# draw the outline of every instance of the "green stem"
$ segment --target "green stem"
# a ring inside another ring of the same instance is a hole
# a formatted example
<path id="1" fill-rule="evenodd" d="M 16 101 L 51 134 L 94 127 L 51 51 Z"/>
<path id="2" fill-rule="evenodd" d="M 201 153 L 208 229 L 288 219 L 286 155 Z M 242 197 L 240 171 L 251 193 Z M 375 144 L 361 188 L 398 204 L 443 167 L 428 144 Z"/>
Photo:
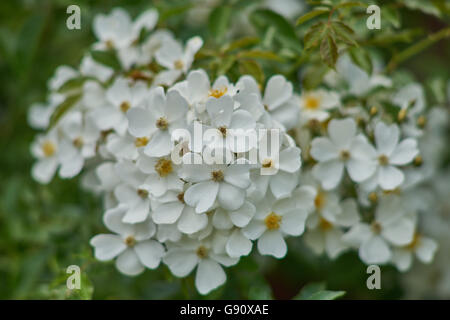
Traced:
<path id="1" fill-rule="evenodd" d="M 386 72 L 389 73 L 391 72 L 401 63 L 435 43 L 445 38 L 450 37 L 450 27 L 447 27 L 433 34 L 402 51 L 393 57 L 386 68 Z"/>

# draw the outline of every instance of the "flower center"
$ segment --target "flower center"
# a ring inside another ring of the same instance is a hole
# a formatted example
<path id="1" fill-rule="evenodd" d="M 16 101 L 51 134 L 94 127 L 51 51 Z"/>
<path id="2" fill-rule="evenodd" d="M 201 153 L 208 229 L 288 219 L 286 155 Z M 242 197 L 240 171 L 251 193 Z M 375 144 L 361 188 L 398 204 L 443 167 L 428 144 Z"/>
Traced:
<path id="1" fill-rule="evenodd" d="M 227 92 L 228 88 L 227 87 L 223 87 L 219 89 L 211 89 L 209 92 L 209 96 L 217 98 L 219 98 L 225 94 Z"/>
<path id="2" fill-rule="evenodd" d="M 196 251 L 197 256 L 201 259 L 203 259 L 207 257 L 208 255 L 208 250 L 207 248 L 203 246 L 199 246 Z"/>
<path id="3" fill-rule="evenodd" d="M 382 154 L 384 155 L 380 155 L 378 158 L 379 163 L 381 166 L 385 166 L 389 164 L 389 159 L 386 155 Z"/>
<path id="4" fill-rule="evenodd" d="M 159 175 L 161 177 L 165 177 L 169 175 L 173 170 L 172 161 L 167 159 L 159 159 L 155 165 L 155 170 Z"/>
<path id="5" fill-rule="evenodd" d="M 106 48 L 110 50 L 114 48 L 114 44 L 112 40 L 108 39 L 110 40 L 108 40 L 105 42 Z"/>
<path id="6" fill-rule="evenodd" d="M 323 208 L 325 204 L 326 200 L 325 198 L 325 194 L 323 192 L 319 191 L 318 192 L 314 200 L 314 204 L 316 209 L 319 210 Z"/>
<path id="7" fill-rule="evenodd" d="M 218 129 L 221 133 L 223 137 L 226 137 L 227 133 L 227 128 L 224 126 L 219 127 Z"/>
<path id="8" fill-rule="evenodd" d="M 124 241 L 127 246 L 129 247 L 133 247 L 136 243 L 136 239 L 132 236 L 127 236 Z"/>
<path id="9" fill-rule="evenodd" d="M 341 160 L 346 161 L 350 159 L 350 152 L 347 150 L 343 150 L 340 152 L 340 156 Z"/>
<path id="10" fill-rule="evenodd" d="M 149 194 L 147 190 L 143 189 L 138 189 L 137 192 L 138 196 L 144 199 L 147 198 Z"/>
<path id="11" fill-rule="evenodd" d="M 371 227 L 372 231 L 376 234 L 377 234 L 381 233 L 382 228 L 381 224 L 375 221 L 373 223 L 372 221 Z"/>
<path id="12" fill-rule="evenodd" d="M 77 148 L 81 148 L 83 146 L 84 142 L 82 137 L 78 137 L 76 138 L 72 141 L 73 145 Z"/>
<path id="13" fill-rule="evenodd" d="M 262 163 L 262 167 L 265 168 L 271 168 L 273 166 L 273 162 L 272 159 L 268 158 L 267 158 L 263 160 Z"/>
<path id="14" fill-rule="evenodd" d="M 49 141 L 45 141 L 42 145 L 41 147 L 43 152 L 45 156 L 45 157 L 49 157 L 53 155 L 54 154 L 56 150 L 56 146 L 53 142 Z"/>
<path id="15" fill-rule="evenodd" d="M 282 217 L 278 215 L 274 212 L 271 212 L 265 219 L 264 221 L 266 226 L 268 230 L 275 230 L 279 229 L 281 220 L 282 220 Z"/>
<path id="16" fill-rule="evenodd" d="M 166 130 L 168 127 L 168 122 L 166 118 L 162 117 L 160 118 L 156 121 L 156 127 L 160 129 L 161 130 Z"/>
<path id="17" fill-rule="evenodd" d="M 184 197 L 184 192 L 182 192 L 178 194 L 177 197 L 180 202 L 184 204 L 185 204 Z"/>
<path id="18" fill-rule="evenodd" d="M 181 60 L 176 60 L 174 63 L 174 65 L 175 69 L 179 70 L 183 69 L 184 65 L 183 61 Z"/>
<path id="19" fill-rule="evenodd" d="M 149 138 L 145 137 L 140 137 L 135 139 L 135 146 L 138 147 L 142 147 L 147 145 L 149 141 Z"/>
<path id="20" fill-rule="evenodd" d="M 310 110 L 317 110 L 320 105 L 320 100 L 317 98 L 313 96 L 307 96 L 305 100 L 305 107 Z"/>
<path id="21" fill-rule="evenodd" d="M 125 113 L 129 110 L 131 106 L 129 102 L 127 101 L 125 101 L 121 103 L 120 106 L 120 110 L 124 113 Z"/>
<path id="22" fill-rule="evenodd" d="M 224 175 L 222 171 L 220 170 L 215 170 L 217 171 L 212 171 L 211 174 L 212 180 L 216 182 L 220 182 L 224 180 Z"/>
<path id="23" fill-rule="evenodd" d="M 333 227 L 332 223 L 331 223 L 327 220 L 321 217 L 320 216 L 319 224 L 319 228 L 323 230 L 324 231 L 326 231 L 332 229 Z"/>

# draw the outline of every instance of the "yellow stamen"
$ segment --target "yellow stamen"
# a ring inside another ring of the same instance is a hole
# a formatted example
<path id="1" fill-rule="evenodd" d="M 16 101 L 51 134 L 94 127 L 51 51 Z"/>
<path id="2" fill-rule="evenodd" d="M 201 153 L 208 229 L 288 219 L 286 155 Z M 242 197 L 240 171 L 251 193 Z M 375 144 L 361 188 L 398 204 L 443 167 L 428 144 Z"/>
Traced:
<path id="1" fill-rule="evenodd" d="M 184 65 L 183 61 L 181 60 L 176 60 L 174 63 L 174 65 L 175 69 L 179 70 L 183 69 Z"/>
<path id="2" fill-rule="evenodd" d="M 385 166 L 389 164 L 389 159 L 386 155 L 382 154 L 384 155 L 380 155 L 378 158 L 379 163 L 381 166 Z"/>
<path id="3" fill-rule="evenodd" d="M 53 155 L 56 151 L 56 145 L 52 142 L 47 140 L 47 141 L 44 142 L 41 147 L 45 157 L 49 157 Z"/>
<path id="4" fill-rule="evenodd" d="M 172 161 L 168 159 L 159 159 L 156 164 L 155 166 L 155 170 L 159 175 L 161 177 L 165 177 L 174 171 L 173 170 Z"/>
<path id="5" fill-rule="evenodd" d="M 208 255 L 208 250 L 207 248 L 203 246 L 199 246 L 196 251 L 197 256 L 201 259 L 206 258 Z"/>
<path id="6" fill-rule="evenodd" d="M 135 146 L 138 147 L 142 147 L 147 145 L 149 141 L 149 138 L 145 137 L 140 137 L 135 139 Z"/>
<path id="7" fill-rule="evenodd" d="M 323 230 L 323 231 L 327 231 L 333 228 L 332 222 L 331 224 L 328 220 L 327 220 L 321 217 L 319 219 L 319 228 Z"/>
<path id="8" fill-rule="evenodd" d="M 158 119 L 156 123 L 156 127 L 160 129 L 161 130 L 166 130 L 168 127 L 168 122 L 166 118 L 162 117 Z"/>
<path id="9" fill-rule="evenodd" d="M 220 170 L 216 170 L 218 171 L 212 171 L 211 174 L 212 180 L 216 182 L 220 182 L 224 180 L 224 175 L 222 171 Z"/>
<path id="10" fill-rule="evenodd" d="M 129 102 L 125 101 L 123 102 L 122 102 L 120 106 L 120 110 L 124 113 L 125 113 L 129 110 L 131 106 Z"/>
<path id="11" fill-rule="evenodd" d="M 136 239 L 132 236 L 128 236 L 124 241 L 127 246 L 129 247 L 133 247 L 136 243 Z"/>
<path id="12" fill-rule="evenodd" d="M 209 95 L 210 97 L 219 98 L 225 94 L 227 92 L 228 88 L 227 87 L 223 87 L 219 89 L 212 89 L 209 91 Z"/>
<path id="13" fill-rule="evenodd" d="M 313 110 L 315 110 L 319 108 L 320 104 L 320 99 L 314 96 L 306 96 L 304 104 L 306 109 Z"/>
<path id="14" fill-rule="evenodd" d="M 282 217 L 278 215 L 274 212 L 271 212 L 265 219 L 264 221 L 266 226 L 268 230 L 275 230 L 279 229 L 282 218 Z"/>

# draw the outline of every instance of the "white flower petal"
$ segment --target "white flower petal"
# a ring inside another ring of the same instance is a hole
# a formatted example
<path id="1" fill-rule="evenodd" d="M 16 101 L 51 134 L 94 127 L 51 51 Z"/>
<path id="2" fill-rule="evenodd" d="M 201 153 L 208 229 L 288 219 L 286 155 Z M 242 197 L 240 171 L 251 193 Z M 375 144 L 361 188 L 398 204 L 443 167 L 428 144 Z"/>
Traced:
<path id="1" fill-rule="evenodd" d="M 198 266 L 195 279 L 195 283 L 196 287 L 200 294 L 204 295 L 208 293 L 226 282 L 226 275 L 222 267 L 216 262 L 209 259 L 204 259 L 200 261 Z"/>
<path id="2" fill-rule="evenodd" d="M 179 249 L 173 249 L 169 250 L 163 258 L 163 262 L 168 266 L 170 270 L 175 276 L 180 277 L 184 277 L 188 275 L 196 266 L 199 260 L 195 252 Z"/>
<path id="3" fill-rule="evenodd" d="M 391 257 L 391 250 L 383 239 L 379 236 L 371 236 L 368 240 L 363 242 L 359 250 L 359 256 L 365 263 L 370 264 L 383 264 L 389 261 Z"/>
<path id="4" fill-rule="evenodd" d="M 143 272 L 144 271 L 144 267 L 141 262 L 140 262 L 136 253 L 133 249 L 129 248 L 119 255 L 117 259 L 115 264 L 117 269 L 124 274 L 131 276 L 134 276 L 139 274 Z"/>
<path id="5" fill-rule="evenodd" d="M 163 245 L 158 242 L 154 240 L 146 240 L 148 241 L 143 241 L 136 244 L 134 248 L 139 259 L 142 264 L 148 268 L 153 269 L 157 268 L 159 265 L 161 260 L 164 255 L 165 251 Z"/>
<path id="6" fill-rule="evenodd" d="M 214 182 L 209 181 L 207 182 L 202 182 L 195 184 L 187 189 L 184 195 L 184 199 L 187 204 L 195 208 L 196 213 L 201 213 L 205 212 L 210 209 L 213 205 L 216 199 L 217 195 L 219 191 L 219 184 Z"/>
<path id="7" fill-rule="evenodd" d="M 286 255 L 287 249 L 286 243 L 282 236 L 280 232 L 275 230 L 271 231 L 267 230 L 258 240 L 257 245 L 259 252 L 263 255 L 271 255 L 277 258 L 282 258 Z"/>
<path id="8" fill-rule="evenodd" d="M 236 257 L 247 256 L 250 252 L 252 248 L 252 243 L 249 239 L 245 237 L 239 229 L 235 229 L 229 238 L 226 245 L 226 250 L 228 254 L 232 257 Z"/>
<path id="9" fill-rule="evenodd" d="M 326 190 L 334 189 L 341 181 L 344 169 L 344 165 L 341 161 L 335 160 L 331 160 L 326 162 L 319 163 L 313 167 L 313 173 L 314 177 L 320 181 L 323 188 Z"/>
<path id="10" fill-rule="evenodd" d="M 328 126 L 328 131 L 330 138 L 337 147 L 341 149 L 348 149 L 356 134 L 356 125 L 355 121 L 351 118 L 347 118 L 345 119 L 335 119 L 331 120 Z"/>
<path id="11" fill-rule="evenodd" d="M 120 236 L 109 234 L 100 234 L 90 239 L 90 244 L 94 247 L 95 251 L 95 256 L 97 260 L 104 261 L 111 260 L 125 250 L 127 247 L 123 240 Z"/>

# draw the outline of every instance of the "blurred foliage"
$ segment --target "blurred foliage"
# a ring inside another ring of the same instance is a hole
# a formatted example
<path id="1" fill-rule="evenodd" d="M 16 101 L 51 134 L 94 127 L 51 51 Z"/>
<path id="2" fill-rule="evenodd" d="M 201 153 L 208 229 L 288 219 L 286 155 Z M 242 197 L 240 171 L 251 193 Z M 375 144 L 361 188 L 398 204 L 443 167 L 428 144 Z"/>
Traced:
<path id="1" fill-rule="evenodd" d="M 439 102 L 443 81 L 449 77 L 448 60 L 450 56 L 450 41 L 437 41 L 449 37 L 448 24 L 450 10 L 448 1 L 405 1 L 376 1 L 382 8 L 383 30 L 368 31 L 365 26 L 367 4 L 374 1 L 309 1 L 312 9 L 296 21 L 288 21 L 277 13 L 258 6 L 259 1 L 218 1 L 204 25 L 185 25 L 189 17 L 185 13 L 199 1 L 166 0 L 162 1 L 134 0 L 121 1 L 105 0 L 19 0 L 0 2 L 0 182 L 0 299 L 114 299 L 232 298 L 249 299 L 334 298 L 342 294 L 332 290 L 345 290 L 344 299 L 362 298 L 367 299 L 398 298 L 402 296 L 398 274 L 392 267 L 383 267 L 382 290 L 369 291 L 366 287 L 366 268 L 354 253 L 344 254 L 335 261 L 315 256 L 297 239 L 289 239 L 289 253 L 285 259 L 277 260 L 257 255 L 243 258 L 238 267 L 227 269 L 228 283 L 205 297 L 198 296 L 194 288 L 192 275 L 184 280 L 174 278 L 165 266 L 133 278 L 124 276 L 117 272 L 112 263 L 100 263 L 93 259 L 89 239 L 95 234 L 106 231 L 101 222 L 101 201 L 80 189 L 80 178 L 66 181 L 56 178 L 47 186 L 38 185 L 30 177 L 32 160 L 28 149 L 35 133 L 27 124 L 26 116 L 29 105 L 46 99 L 46 84 L 57 66 L 64 64 L 76 66 L 94 38 L 90 26 L 95 14 L 108 12 L 115 6 L 125 7 L 133 17 L 148 7 L 156 6 L 160 13 L 159 26 L 172 29 L 182 40 L 196 34 L 206 39 L 206 46 L 200 51 L 196 67 L 207 67 L 212 77 L 227 73 L 234 81 L 242 73 L 252 74 L 262 85 L 269 74 L 282 73 L 292 81 L 299 91 L 302 82 L 307 89 L 317 86 L 329 68 L 333 67 L 340 50 L 349 50 L 353 60 L 365 70 L 371 70 L 372 66 L 366 50 L 373 50 L 388 63 L 388 72 L 403 64 L 409 71 L 406 76 L 426 80 L 432 103 Z M 82 29 L 69 31 L 65 25 L 67 5 L 76 4 L 82 8 Z M 76 264 L 82 268 L 82 290 L 66 289 L 67 267 Z M 249 29 L 244 37 L 230 39 L 229 31 L 243 13 L 248 11 Z M 298 76 L 299 68 L 304 72 L 301 80 Z M 319 55 L 311 54 L 310 50 L 319 50 Z"/>

